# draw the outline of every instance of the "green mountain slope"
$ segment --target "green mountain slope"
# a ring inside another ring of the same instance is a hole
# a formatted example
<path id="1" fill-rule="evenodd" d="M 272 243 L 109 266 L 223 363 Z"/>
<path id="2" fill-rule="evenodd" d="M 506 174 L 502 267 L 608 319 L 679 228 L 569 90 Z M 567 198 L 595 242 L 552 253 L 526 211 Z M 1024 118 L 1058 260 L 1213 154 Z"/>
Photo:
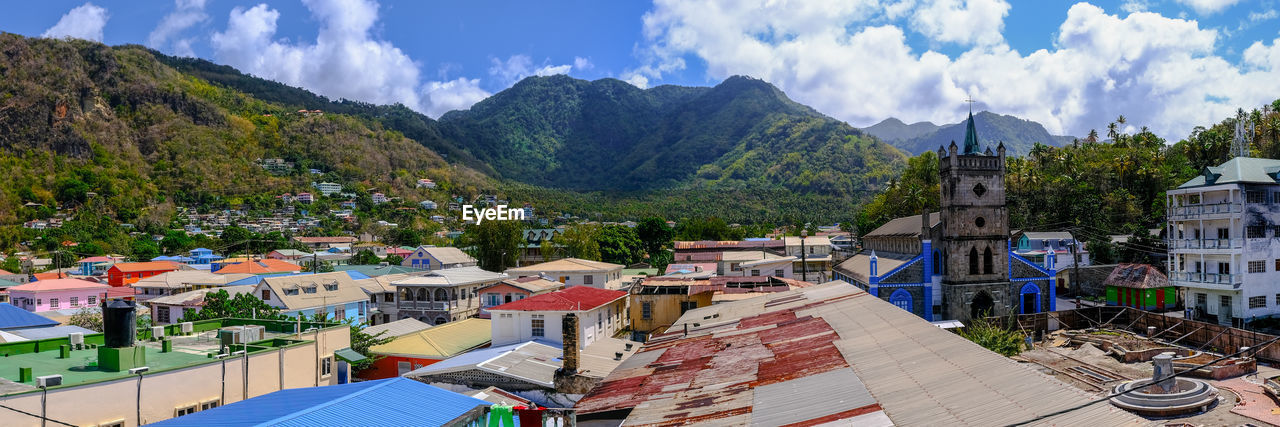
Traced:
<path id="1" fill-rule="evenodd" d="M 1002 141 L 1011 155 L 1018 156 L 1027 155 L 1036 142 L 1050 146 L 1065 146 L 1073 141 L 1074 137 L 1052 135 L 1038 123 L 1008 115 L 1001 115 L 985 111 L 974 114 L 976 129 L 984 148 L 989 146 L 994 150 L 997 144 Z M 937 127 L 931 131 L 923 133 L 916 133 L 927 128 L 924 124 L 933 125 L 927 122 L 899 126 L 902 122 L 891 117 L 880 123 L 864 129 L 868 133 L 874 135 L 911 154 L 919 154 L 925 151 L 935 151 L 940 147 L 949 146 L 952 140 L 960 144 L 964 141 L 964 121 Z"/>
<path id="2" fill-rule="evenodd" d="M 137 46 L 110 47 L 85 41 L 37 39 L 0 33 L 0 119 L 0 189 L 0 224 L 20 221 L 17 207 L 29 202 L 47 205 L 78 206 L 97 196 L 107 213 L 124 222 L 135 222 L 156 205 L 186 206 L 236 198 L 268 198 L 282 192 L 306 192 L 314 179 L 364 184 L 392 195 L 410 195 L 414 190 L 416 179 L 427 175 L 449 186 L 485 186 L 488 178 L 468 168 L 455 168 L 430 149 L 377 122 L 345 114 L 298 114 L 290 107 L 263 101 L 182 73 L 156 60 L 150 51 Z M 254 162 L 260 158 L 282 158 L 297 165 L 293 173 L 278 176 L 269 174 Z M 321 176 L 305 172 L 311 167 L 326 172 Z"/>

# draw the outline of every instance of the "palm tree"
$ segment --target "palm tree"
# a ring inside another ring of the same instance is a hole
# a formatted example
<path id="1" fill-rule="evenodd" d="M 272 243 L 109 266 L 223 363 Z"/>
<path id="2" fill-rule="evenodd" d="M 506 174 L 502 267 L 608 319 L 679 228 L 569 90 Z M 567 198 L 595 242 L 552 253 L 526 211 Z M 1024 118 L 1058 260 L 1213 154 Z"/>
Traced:
<path id="1" fill-rule="evenodd" d="M 1098 141 L 1099 136 L 1097 131 L 1095 130 L 1097 129 L 1091 129 L 1089 132 L 1087 138 L 1086 136 L 1086 141 L 1087 141 L 1091 144 L 1096 144 Z"/>
<path id="2" fill-rule="evenodd" d="M 1116 122 L 1112 122 L 1107 125 L 1108 135 L 1109 139 L 1115 142 L 1118 136 L 1118 130 L 1117 132 L 1118 127 Z"/>

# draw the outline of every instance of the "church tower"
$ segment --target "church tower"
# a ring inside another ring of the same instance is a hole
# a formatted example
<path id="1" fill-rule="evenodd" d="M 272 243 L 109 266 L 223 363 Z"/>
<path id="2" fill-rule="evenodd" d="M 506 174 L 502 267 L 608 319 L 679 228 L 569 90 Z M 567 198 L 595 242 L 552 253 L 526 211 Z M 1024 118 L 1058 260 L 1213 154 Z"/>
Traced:
<path id="1" fill-rule="evenodd" d="M 948 149 L 939 148 L 939 161 L 942 238 L 939 244 L 943 252 L 944 274 L 941 287 L 942 318 L 966 320 L 977 315 L 1000 316 L 1008 314 L 1015 299 L 1010 290 L 1009 229 L 1004 180 L 1005 170 L 1005 148 L 1001 142 L 994 154 L 989 149 L 981 150 L 971 111 L 966 124 L 966 133 L 962 150 L 953 141 Z"/>

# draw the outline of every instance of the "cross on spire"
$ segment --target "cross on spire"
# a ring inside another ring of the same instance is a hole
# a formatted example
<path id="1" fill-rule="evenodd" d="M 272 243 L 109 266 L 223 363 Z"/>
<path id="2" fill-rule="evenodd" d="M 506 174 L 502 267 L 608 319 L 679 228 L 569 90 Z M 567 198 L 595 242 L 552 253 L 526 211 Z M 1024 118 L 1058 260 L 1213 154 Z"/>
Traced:
<path id="1" fill-rule="evenodd" d="M 962 102 L 965 102 L 969 104 L 969 109 L 971 115 L 972 113 L 972 109 L 973 103 L 977 102 L 970 97 L 972 96 L 967 96 L 967 98 Z"/>

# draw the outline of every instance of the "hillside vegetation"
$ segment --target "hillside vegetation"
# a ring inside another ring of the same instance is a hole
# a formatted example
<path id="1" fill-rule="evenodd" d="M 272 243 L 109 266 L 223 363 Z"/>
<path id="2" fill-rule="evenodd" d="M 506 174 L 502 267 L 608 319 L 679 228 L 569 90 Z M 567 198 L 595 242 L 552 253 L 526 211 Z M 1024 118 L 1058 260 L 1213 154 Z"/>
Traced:
<path id="1" fill-rule="evenodd" d="M 1008 115 L 1002 115 L 984 111 L 974 114 L 975 125 L 981 144 L 994 150 L 999 143 L 1003 142 L 1009 154 L 1013 156 L 1026 156 L 1037 143 L 1050 146 L 1063 146 L 1071 143 L 1075 137 L 1052 135 L 1039 123 Z M 962 145 L 964 139 L 965 121 L 939 126 L 924 122 L 907 125 L 893 117 L 863 130 L 909 153 L 917 155 L 926 151 L 937 151 L 939 147 L 948 147 L 953 140 Z"/>

